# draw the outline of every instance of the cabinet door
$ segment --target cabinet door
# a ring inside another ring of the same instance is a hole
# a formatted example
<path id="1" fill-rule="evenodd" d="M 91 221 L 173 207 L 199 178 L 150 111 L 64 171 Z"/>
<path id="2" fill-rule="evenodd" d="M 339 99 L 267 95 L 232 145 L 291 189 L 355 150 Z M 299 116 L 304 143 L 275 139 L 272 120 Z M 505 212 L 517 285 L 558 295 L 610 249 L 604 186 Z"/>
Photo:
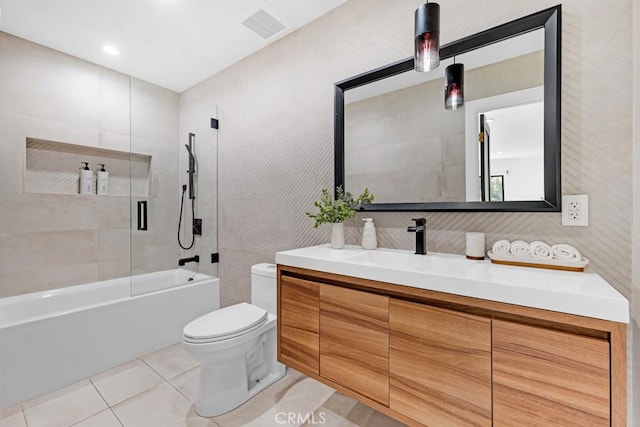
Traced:
<path id="1" fill-rule="evenodd" d="M 424 425 L 435 426 L 491 426 L 491 320 L 483 317 L 427 306 L 420 304 L 391 299 L 389 306 L 390 350 L 390 408 L 410 417 Z"/>
<path id="2" fill-rule="evenodd" d="M 278 359 L 283 363 L 302 370 L 306 369 L 318 375 L 319 370 L 319 284 L 317 283 L 286 276 L 280 276 L 279 287 L 278 311 L 279 319 L 279 350 Z"/>
<path id="3" fill-rule="evenodd" d="M 380 403 L 388 405 L 389 388 L 388 373 L 388 297 L 324 284 L 320 287 L 320 375 L 327 378 Z"/>
<path id="4" fill-rule="evenodd" d="M 493 362 L 494 426 L 610 426 L 609 347 L 606 340 L 505 321 L 493 320 Z"/>

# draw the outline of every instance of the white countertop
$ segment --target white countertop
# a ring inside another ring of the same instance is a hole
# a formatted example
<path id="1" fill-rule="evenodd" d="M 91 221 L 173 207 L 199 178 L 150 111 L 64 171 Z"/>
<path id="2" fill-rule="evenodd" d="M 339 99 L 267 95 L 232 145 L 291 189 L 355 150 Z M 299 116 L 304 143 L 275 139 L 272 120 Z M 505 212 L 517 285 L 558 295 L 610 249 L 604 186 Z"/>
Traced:
<path id="1" fill-rule="evenodd" d="M 460 255 L 433 253 L 418 256 L 409 251 L 388 249 L 364 250 L 358 246 L 347 246 L 341 250 L 331 249 L 328 244 L 279 252 L 275 255 L 277 264 L 314 270 L 465 296 L 618 322 L 629 323 L 629 305 L 627 300 L 598 274 L 569 272 L 492 264 L 489 260 L 479 261 L 469 260 Z"/>

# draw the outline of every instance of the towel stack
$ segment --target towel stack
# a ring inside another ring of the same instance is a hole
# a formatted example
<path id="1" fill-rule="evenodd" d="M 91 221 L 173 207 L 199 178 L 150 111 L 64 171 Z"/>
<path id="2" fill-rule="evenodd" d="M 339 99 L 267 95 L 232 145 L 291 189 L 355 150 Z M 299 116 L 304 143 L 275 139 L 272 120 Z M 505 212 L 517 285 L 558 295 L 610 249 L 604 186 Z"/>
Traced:
<path id="1" fill-rule="evenodd" d="M 535 259 L 544 260 L 558 259 L 560 260 L 574 262 L 582 260 L 582 254 L 574 247 L 567 244 L 558 244 L 551 246 L 541 241 L 535 241 L 530 243 L 520 240 L 511 242 L 505 239 L 496 241 L 492 247 L 493 254 L 498 255 L 529 256 Z"/>

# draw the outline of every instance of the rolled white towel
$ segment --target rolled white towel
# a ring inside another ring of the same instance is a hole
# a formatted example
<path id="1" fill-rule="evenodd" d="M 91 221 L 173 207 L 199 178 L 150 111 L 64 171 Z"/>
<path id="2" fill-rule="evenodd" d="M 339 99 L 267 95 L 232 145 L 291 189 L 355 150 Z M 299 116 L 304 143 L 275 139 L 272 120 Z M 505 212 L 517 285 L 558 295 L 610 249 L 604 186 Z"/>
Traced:
<path id="1" fill-rule="evenodd" d="M 582 260 L 582 256 L 580 252 L 574 247 L 570 245 L 566 244 L 557 244 L 552 246 L 553 257 L 561 260 L 578 261 Z"/>
<path id="2" fill-rule="evenodd" d="M 518 255 L 529 254 L 530 249 L 530 245 L 526 242 L 521 240 L 518 240 L 511 243 L 510 252 L 513 255 Z"/>
<path id="3" fill-rule="evenodd" d="M 535 241 L 530 244 L 530 254 L 533 258 L 540 259 L 552 259 L 553 255 L 552 248 L 547 244 L 543 242 L 539 241 Z"/>
<path id="4" fill-rule="evenodd" d="M 495 254 L 508 254 L 511 247 L 511 243 L 507 240 L 503 239 L 495 242 L 492 247 L 492 252 Z"/>

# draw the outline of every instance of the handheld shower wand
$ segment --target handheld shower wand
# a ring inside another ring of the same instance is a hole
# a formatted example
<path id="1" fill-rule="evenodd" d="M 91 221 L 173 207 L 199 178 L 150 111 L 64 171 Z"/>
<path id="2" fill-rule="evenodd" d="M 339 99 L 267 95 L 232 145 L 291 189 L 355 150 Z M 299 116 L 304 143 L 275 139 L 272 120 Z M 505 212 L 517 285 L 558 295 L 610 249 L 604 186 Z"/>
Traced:
<path id="1" fill-rule="evenodd" d="M 189 168 L 187 172 L 189 176 L 188 184 L 189 186 L 189 199 L 194 200 L 195 198 L 194 185 L 194 181 L 193 177 L 196 172 L 195 167 L 195 154 L 194 156 L 195 148 L 195 134 L 189 132 L 189 144 L 185 146 L 188 152 L 189 156 Z"/>
<path id="2" fill-rule="evenodd" d="M 177 236 L 179 245 L 182 249 L 187 250 L 191 249 L 194 246 L 196 234 L 201 234 L 202 220 L 197 220 L 195 217 L 195 201 L 194 176 L 196 172 L 195 143 L 195 133 L 189 133 L 189 143 L 185 145 L 189 155 L 188 182 L 189 198 L 191 201 L 192 237 L 190 245 L 187 246 L 182 244 L 180 236 L 180 231 L 182 227 L 182 220 L 184 204 L 185 194 L 187 190 L 187 185 L 182 185 L 182 193 L 179 218 L 178 231 Z M 199 223 L 198 227 L 195 226 Z"/>

